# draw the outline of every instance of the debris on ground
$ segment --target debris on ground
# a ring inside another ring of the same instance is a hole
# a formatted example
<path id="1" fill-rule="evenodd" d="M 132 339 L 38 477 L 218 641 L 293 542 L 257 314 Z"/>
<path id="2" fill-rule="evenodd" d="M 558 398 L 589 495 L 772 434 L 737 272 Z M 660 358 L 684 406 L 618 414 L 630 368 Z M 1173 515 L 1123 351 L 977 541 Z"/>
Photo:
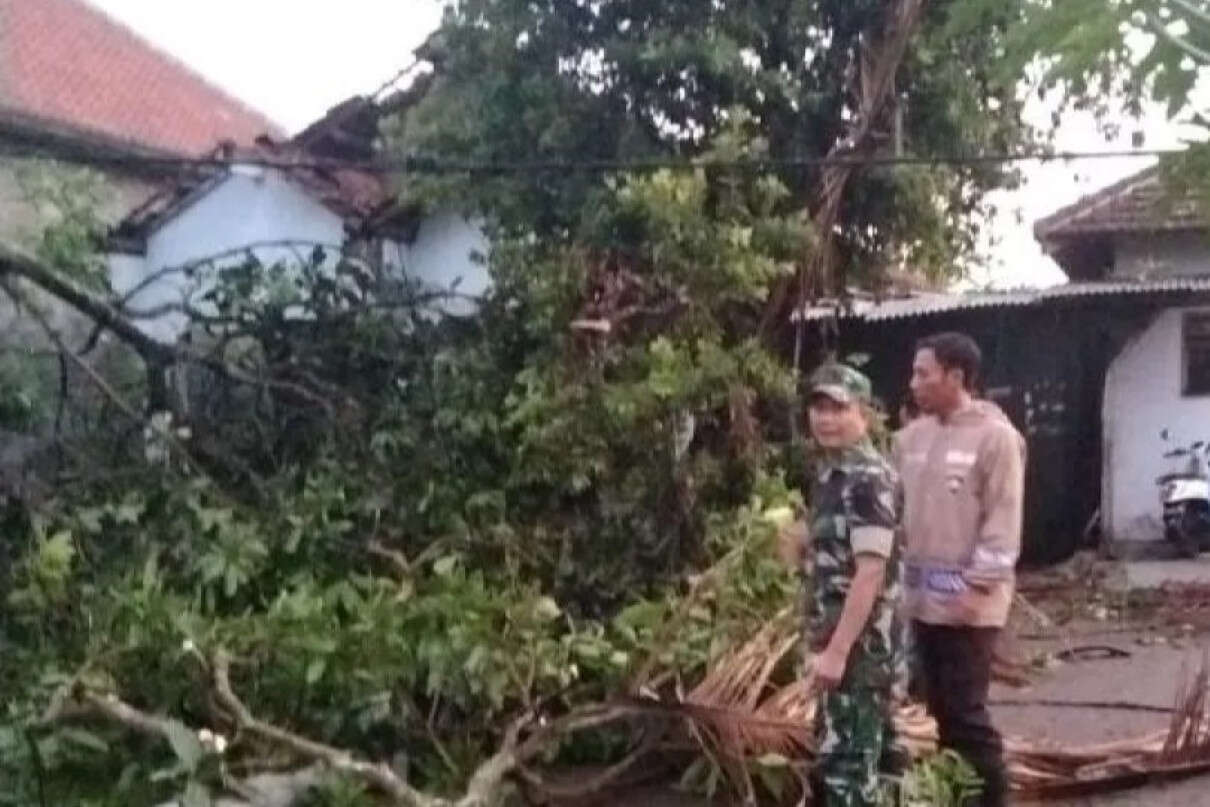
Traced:
<path id="1" fill-rule="evenodd" d="M 996 719 L 1006 730 L 1006 757 L 1017 802 L 1074 800 L 1063 804 L 1083 804 L 1086 797 L 1210 772 L 1210 658 L 1169 698 L 1166 693 L 1184 657 L 1179 649 L 1210 629 L 1210 587 L 1181 584 L 1143 593 L 1118 586 L 1122 574 L 1103 561 L 1086 559 L 1065 569 L 1026 576 L 994 659 Z M 794 679 L 787 671 L 795 666 L 797 624 L 788 611 L 747 642 L 719 656 L 696 685 L 683 691 L 680 685 L 644 690 L 625 704 L 647 728 L 643 741 L 625 761 L 594 780 L 597 792 L 642 768 L 647 748 L 673 749 L 711 759 L 742 797 L 752 801 L 761 761 L 776 760 L 802 782 L 816 750 L 811 726 L 817 702 L 810 677 Z M 921 705 L 913 703 L 900 708 L 895 719 L 900 736 L 915 758 L 924 758 L 937 749 L 937 726 Z"/>
<path id="2" fill-rule="evenodd" d="M 1168 727 L 1142 732 L 1138 736 L 1090 744 L 1074 744 L 1006 736 L 1006 754 L 1013 790 L 1022 799 L 1049 800 L 1109 792 L 1210 770 L 1210 663 L 1208 659 L 1177 693 L 1171 707 L 1128 701 L 1075 701 L 1014 699 L 1003 704 L 1070 710 L 1112 710 L 1168 717 Z M 805 769 L 814 754 L 814 740 L 809 729 L 815 712 L 815 698 L 810 677 L 779 687 L 771 684 L 770 674 L 794 645 L 793 636 L 769 629 L 744 646 L 719 659 L 704 681 L 677 703 L 664 703 L 659 706 L 686 719 L 714 759 L 734 759 L 733 769 L 745 776 L 743 762 L 776 753 Z M 899 735 L 915 758 L 923 758 L 937 749 L 937 725 L 919 703 L 902 707 L 895 718 Z M 1071 663 L 1104 664 L 1131 659 L 1132 653 L 1113 644 L 1091 643 L 1071 646 L 1052 655 Z M 1011 682 L 1019 662 L 1010 660 L 996 668 L 999 683 Z M 1011 652 L 1016 644 L 1010 633 L 1005 650 Z M 1029 680 L 1038 681 L 1038 671 L 1030 669 Z"/>

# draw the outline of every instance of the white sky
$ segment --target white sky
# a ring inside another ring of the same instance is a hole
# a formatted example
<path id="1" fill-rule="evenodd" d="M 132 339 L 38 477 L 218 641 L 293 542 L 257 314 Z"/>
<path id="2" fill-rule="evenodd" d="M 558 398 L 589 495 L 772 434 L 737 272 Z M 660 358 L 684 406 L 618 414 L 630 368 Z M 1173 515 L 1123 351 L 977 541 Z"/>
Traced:
<path id="1" fill-rule="evenodd" d="M 1063 282 L 1065 277 L 1054 262 L 1044 255 L 1033 236 L 1033 222 L 1084 196 L 1155 163 L 1152 157 L 1116 157 L 1090 160 L 1022 164 L 1023 184 L 1018 190 L 994 192 L 990 199 L 1000 212 L 980 255 L 986 265 L 971 272 L 970 285 L 1003 287 L 1044 286 Z M 1181 146 L 1178 128 L 1166 122 L 1163 115 L 1157 112 L 1140 122 L 1126 122 L 1118 139 L 1107 141 L 1100 132 L 1091 114 L 1073 112 L 1065 115 L 1055 135 L 1054 149 L 1064 152 L 1122 151 L 1131 149 L 1131 132 L 1142 131 L 1145 137 L 1144 149 L 1169 149 Z M 1038 125 L 1048 125 L 1050 111 L 1038 103 L 1030 103 L 1024 116 Z"/>
<path id="2" fill-rule="evenodd" d="M 412 60 L 412 51 L 440 22 L 441 4 L 436 0 L 87 0 L 230 93 L 294 132 L 318 118 L 332 106 L 356 94 L 369 94 Z"/>
<path id="3" fill-rule="evenodd" d="M 440 0 L 321 0 L 88 0 L 215 83 L 294 132 L 321 116 L 332 106 L 353 95 L 370 93 L 411 60 L 411 52 L 440 21 Z M 1056 266 L 1041 253 L 1032 236 L 1032 222 L 1089 192 L 1149 165 L 1146 159 L 1113 159 L 1062 164 L 1026 165 L 1026 185 L 1018 191 L 999 193 L 994 199 L 1002 212 L 993 230 L 997 242 L 984 248 L 986 268 L 973 273 L 973 282 L 1004 287 L 1052 284 L 1064 280 Z M 1056 147 L 1061 150 L 1115 150 L 1129 147 L 1131 130 L 1144 129 L 1147 149 L 1178 146 L 1178 132 L 1157 113 L 1141 125 L 1126 125 L 1120 141 L 1106 144 L 1087 115 L 1068 115 L 1057 134 Z M 1035 103 L 1026 116 L 1038 123 L 1047 121 L 1050 113 Z"/>

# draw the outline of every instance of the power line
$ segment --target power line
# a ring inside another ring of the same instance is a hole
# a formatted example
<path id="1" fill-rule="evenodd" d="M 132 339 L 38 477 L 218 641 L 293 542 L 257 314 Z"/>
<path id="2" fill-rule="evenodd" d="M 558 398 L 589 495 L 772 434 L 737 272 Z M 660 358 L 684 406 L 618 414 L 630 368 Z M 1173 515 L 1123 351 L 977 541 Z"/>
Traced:
<path id="1" fill-rule="evenodd" d="M 43 158 L 90 166 L 120 168 L 201 169 L 226 168 L 236 165 L 284 170 L 306 170 L 319 172 L 352 171 L 385 175 L 411 174 L 424 175 L 470 174 L 478 175 L 539 173 L 641 173 L 657 171 L 802 169 L 834 166 L 877 167 L 1011 164 L 1029 162 L 1049 163 L 1129 158 L 1153 158 L 1180 155 L 1185 149 L 1131 149 L 1099 151 L 1031 151 L 973 154 L 925 155 L 859 155 L 834 157 L 769 157 L 735 160 L 660 158 L 626 160 L 573 158 L 506 161 L 479 161 L 420 156 L 363 161 L 320 158 L 293 159 L 258 155 L 206 156 L 195 157 L 113 153 L 80 149 L 65 152 L 36 147 L 0 147 L 0 154 L 14 158 Z"/>

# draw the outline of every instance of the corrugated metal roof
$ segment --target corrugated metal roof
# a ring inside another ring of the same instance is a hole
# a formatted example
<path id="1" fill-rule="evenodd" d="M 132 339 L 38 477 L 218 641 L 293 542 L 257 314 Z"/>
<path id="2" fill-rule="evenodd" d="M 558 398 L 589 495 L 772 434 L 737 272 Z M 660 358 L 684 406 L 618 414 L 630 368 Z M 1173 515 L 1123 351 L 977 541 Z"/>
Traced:
<path id="1" fill-rule="evenodd" d="M 1024 307 L 1054 303 L 1083 297 L 1210 292 L 1210 276 L 1200 277 L 1178 277 L 1141 281 L 1130 280 L 1071 283 L 1045 289 L 953 294 L 921 294 L 879 301 L 862 299 L 849 301 L 846 308 L 840 315 L 842 319 L 857 319 L 869 322 L 914 318 L 955 311 L 988 308 Z M 820 304 L 806 308 L 804 314 L 809 322 L 834 316 L 836 305 Z"/>

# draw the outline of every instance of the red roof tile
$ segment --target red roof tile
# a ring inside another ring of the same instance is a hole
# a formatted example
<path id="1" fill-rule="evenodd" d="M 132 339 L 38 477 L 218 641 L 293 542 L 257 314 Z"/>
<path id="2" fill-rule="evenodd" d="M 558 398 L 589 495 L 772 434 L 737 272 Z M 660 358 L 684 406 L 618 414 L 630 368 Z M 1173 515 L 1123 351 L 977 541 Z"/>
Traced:
<path id="1" fill-rule="evenodd" d="M 224 139 L 251 145 L 260 134 L 280 134 L 280 127 L 212 85 L 166 53 L 160 51 L 122 25 L 80 0 L 0 0 L 0 105 L 18 113 L 144 146 L 184 154 L 202 153 Z"/>

